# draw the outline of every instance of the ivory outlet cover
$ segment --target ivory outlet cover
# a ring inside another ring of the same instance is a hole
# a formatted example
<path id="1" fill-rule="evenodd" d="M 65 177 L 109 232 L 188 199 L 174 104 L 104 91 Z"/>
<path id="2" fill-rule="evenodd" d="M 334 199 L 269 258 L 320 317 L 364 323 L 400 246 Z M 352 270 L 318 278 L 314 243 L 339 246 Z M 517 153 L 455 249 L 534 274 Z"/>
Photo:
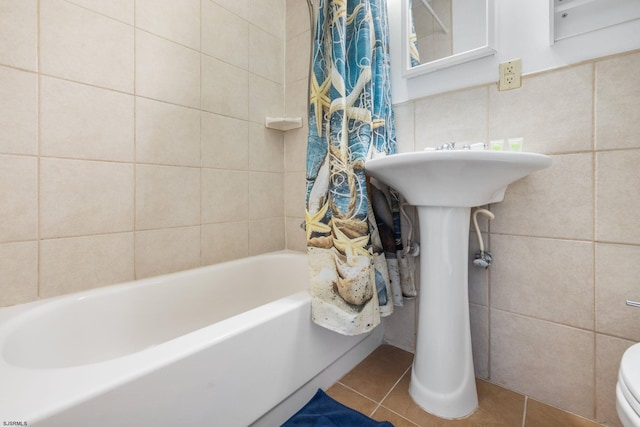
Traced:
<path id="1" fill-rule="evenodd" d="M 521 78 L 522 68 L 521 59 L 515 59 L 499 64 L 499 75 L 498 90 L 501 91 L 509 90 L 519 88 L 521 87 Z"/>

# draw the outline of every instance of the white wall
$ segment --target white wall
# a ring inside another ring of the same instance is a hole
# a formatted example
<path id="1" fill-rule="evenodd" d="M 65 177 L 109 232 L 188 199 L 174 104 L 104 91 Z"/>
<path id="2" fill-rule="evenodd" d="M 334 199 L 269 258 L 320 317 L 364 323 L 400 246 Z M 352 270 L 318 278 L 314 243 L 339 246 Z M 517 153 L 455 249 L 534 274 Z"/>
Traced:
<path id="1" fill-rule="evenodd" d="M 530 74 L 612 54 L 628 51 L 640 48 L 640 20 L 633 21 L 560 41 L 550 46 L 549 1 L 513 0 L 506 1 L 496 0 L 496 55 L 408 79 L 403 78 L 401 74 L 402 59 L 401 8 L 401 0 L 388 0 L 392 70 L 393 103 L 400 103 L 430 95 L 498 81 L 498 64 L 514 58 L 522 58 L 523 74 Z"/>

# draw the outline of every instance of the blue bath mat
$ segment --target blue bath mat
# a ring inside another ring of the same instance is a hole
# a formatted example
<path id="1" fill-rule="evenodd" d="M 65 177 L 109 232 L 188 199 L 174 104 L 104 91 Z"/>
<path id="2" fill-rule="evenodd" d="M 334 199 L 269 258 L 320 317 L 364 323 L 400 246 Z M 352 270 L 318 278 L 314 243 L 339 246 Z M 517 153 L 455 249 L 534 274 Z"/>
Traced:
<path id="1" fill-rule="evenodd" d="M 305 406 L 282 425 L 281 427 L 394 427 L 390 422 L 379 422 L 372 419 L 359 412 L 347 407 L 331 398 L 323 390 L 319 389 L 314 396 Z"/>

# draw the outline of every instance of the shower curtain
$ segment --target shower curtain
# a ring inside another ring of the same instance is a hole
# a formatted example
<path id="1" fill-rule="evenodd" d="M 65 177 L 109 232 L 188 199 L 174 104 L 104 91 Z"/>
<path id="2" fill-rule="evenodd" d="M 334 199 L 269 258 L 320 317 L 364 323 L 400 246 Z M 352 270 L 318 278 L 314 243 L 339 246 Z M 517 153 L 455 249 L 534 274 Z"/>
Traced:
<path id="1" fill-rule="evenodd" d="M 380 323 L 380 317 L 393 313 L 393 303 L 403 304 L 396 255 L 401 246 L 397 194 L 379 183 L 366 181 L 364 166 L 365 159 L 396 152 L 394 121 L 391 101 L 387 11 L 385 0 L 319 0 L 316 14 L 310 78 L 309 134 L 307 155 L 306 232 L 310 272 L 313 322 L 344 335 L 354 335 L 368 332 Z"/>

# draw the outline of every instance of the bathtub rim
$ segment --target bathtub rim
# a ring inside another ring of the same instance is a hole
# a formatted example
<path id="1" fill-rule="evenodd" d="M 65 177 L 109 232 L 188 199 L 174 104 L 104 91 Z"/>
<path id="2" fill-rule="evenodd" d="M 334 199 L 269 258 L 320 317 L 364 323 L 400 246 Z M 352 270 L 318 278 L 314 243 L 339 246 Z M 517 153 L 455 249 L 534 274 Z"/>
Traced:
<path id="1" fill-rule="evenodd" d="M 36 307 L 62 300 L 68 299 L 73 300 L 84 297 L 88 294 L 94 294 L 98 295 L 114 293 L 117 289 L 132 286 L 140 287 L 145 284 L 149 284 L 159 280 L 165 280 L 185 274 L 187 272 L 199 272 L 211 269 L 218 269 L 225 265 L 243 264 L 253 259 L 268 256 L 281 256 L 286 255 L 303 256 L 307 256 L 305 252 L 289 250 L 280 250 L 221 262 L 219 263 L 196 267 L 184 270 L 116 283 L 100 286 L 93 288 L 40 299 L 8 306 L 0 307 L 0 330 L 3 330 L 3 326 L 13 319 L 21 313 Z M 3 337 L 5 336 L 0 334 L 0 343 Z"/>
<path id="2" fill-rule="evenodd" d="M 181 271 L 124 282 L 66 294 L 58 296 L 11 307 L 17 309 L 11 311 L 6 316 L 2 316 L 3 309 L 0 309 L 0 360 L 4 365 L 34 370 L 45 369 L 43 370 L 90 365 L 110 361 L 121 357 L 125 357 L 146 349 L 144 347 L 117 355 L 106 359 L 66 366 L 45 366 L 41 367 L 16 364 L 6 358 L 5 350 L 7 342 L 11 344 L 12 338 L 26 323 L 27 327 L 33 320 L 38 321 L 37 317 L 46 316 L 85 300 L 91 305 L 103 298 L 115 297 L 124 290 L 135 293 L 154 286 L 172 285 L 177 281 L 189 281 L 192 277 L 200 281 L 202 276 L 222 270 L 242 268 L 246 265 L 250 266 L 254 260 L 262 260 L 266 258 L 283 258 L 292 257 L 299 260 L 307 255 L 302 252 L 283 250 L 228 261 Z M 146 348 L 152 348 L 197 330 L 193 329 L 185 334 L 176 336 L 157 343 L 152 343 Z M 207 328 L 210 324 L 197 329 Z M 267 305 L 275 300 L 270 300 Z"/>

